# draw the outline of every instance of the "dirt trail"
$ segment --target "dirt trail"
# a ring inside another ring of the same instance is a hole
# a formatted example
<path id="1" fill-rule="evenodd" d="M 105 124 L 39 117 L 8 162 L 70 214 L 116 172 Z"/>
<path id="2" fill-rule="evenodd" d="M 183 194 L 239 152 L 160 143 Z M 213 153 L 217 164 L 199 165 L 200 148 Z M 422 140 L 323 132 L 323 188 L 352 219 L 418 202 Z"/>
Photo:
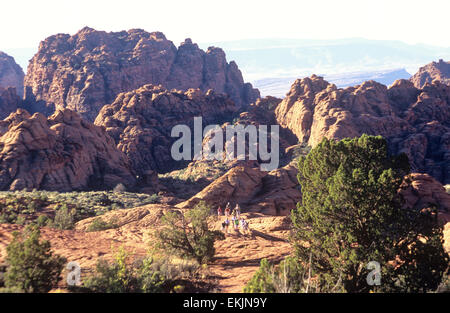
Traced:
<path id="1" fill-rule="evenodd" d="M 260 264 L 261 259 L 266 258 L 274 262 L 279 262 L 292 251 L 290 245 L 287 241 L 289 231 L 288 226 L 284 217 L 277 217 L 260 215 L 245 216 L 250 223 L 251 235 L 245 235 L 238 231 L 231 230 L 226 236 L 225 240 L 216 242 L 216 257 L 210 267 L 211 272 L 217 276 L 219 284 L 216 291 L 223 292 L 242 292 L 243 288 L 257 270 Z"/>

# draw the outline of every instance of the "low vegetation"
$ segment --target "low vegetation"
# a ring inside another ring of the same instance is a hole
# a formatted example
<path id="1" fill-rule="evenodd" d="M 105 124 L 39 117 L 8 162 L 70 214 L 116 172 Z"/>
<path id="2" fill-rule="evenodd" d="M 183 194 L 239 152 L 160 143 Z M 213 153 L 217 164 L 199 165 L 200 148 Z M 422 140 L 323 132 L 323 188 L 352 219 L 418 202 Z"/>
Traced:
<path id="1" fill-rule="evenodd" d="M 308 287 L 310 282 L 310 277 L 307 276 L 307 271 L 305 271 L 302 265 L 293 257 L 287 257 L 277 265 L 272 264 L 266 259 L 261 260 L 260 268 L 258 270 L 244 288 L 243 293 L 290 293 L 307 292 L 309 291 Z"/>
<path id="2" fill-rule="evenodd" d="M 179 262 L 175 263 L 170 259 L 159 259 L 150 256 L 134 262 L 131 261 L 131 254 L 123 248 L 119 248 L 115 255 L 115 259 L 111 262 L 103 260 L 98 261 L 95 274 L 84 281 L 82 290 L 85 291 L 107 293 L 150 293 L 173 292 L 183 292 L 190 289 L 199 290 L 196 283 L 200 269 L 198 264 L 190 262 Z"/>
<path id="3" fill-rule="evenodd" d="M 116 228 L 119 226 L 117 224 L 115 220 L 110 221 L 106 221 L 100 218 L 95 218 L 89 226 L 88 225 L 87 231 L 90 232 L 95 231 L 99 231 Z"/>
<path id="4" fill-rule="evenodd" d="M 220 177 L 228 171 L 232 167 L 228 164 L 223 162 L 203 160 L 191 164 L 190 166 L 182 169 L 159 175 L 159 182 L 179 198 L 183 199 L 187 199 L 199 192 L 212 182 Z"/>
<path id="5" fill-rule="evenodd" d="M 76 222 L 87 217 L 98 216 L 112 210 L 136 207 L 148 204 L 159 202 L 159 196 L 155 194 L 151 195 L 126 192 L 103 191 L 87 192 L 74 192 L 64 193 L 44 191 L 36 191 L 28 192 L 24 191 L 6 192 L 0 192 L 0 223 L 27 224 L 33 223 L 42 226 L 48 226 L 63 229 L 71 229 Z"/>

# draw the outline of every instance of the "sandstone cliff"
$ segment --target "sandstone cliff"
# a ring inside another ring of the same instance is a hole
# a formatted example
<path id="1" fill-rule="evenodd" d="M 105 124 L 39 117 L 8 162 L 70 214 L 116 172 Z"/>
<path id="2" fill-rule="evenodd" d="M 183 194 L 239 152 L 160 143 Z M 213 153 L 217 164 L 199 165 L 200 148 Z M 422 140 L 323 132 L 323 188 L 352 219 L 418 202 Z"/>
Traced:
<path id="1" fill-rule="evenodd" d="M 395 153 L 405 152 L 409 158 L 413 171 L 428 173 L 443 183 L 450 183 L 450 87 L 437 81 L 420 89 L 415 88 L 412 83 L 406 80 L 398 80 L 389 88 L 373 81 L 369 81 L 357 86 L 340 89 L 317 76 L 297 80 L 292 86 L 286 97 L 278 106 L 275 111 L 277 119 L 281 126 L 288 128 L 297 136 L 299 142 L 314 146 L 324 137 L 339 139 L 359 136 L 363 133 L 374 135 L 381 135 L 388 139 L 391 151 Z"/>
<path id="2" fill-rule="evenodd" d="M 27 111 L 19 109 L 4 120 L 0 122 L 0 190 L 11 190 L 34 189 L 66 191 L 89 189 L 113 188 L 119 183 L 132 187 L 135 183 L 135 178 L 130 169 L 125 155 L 116 149 L 113 139 L 109 137 L 101 127 L 95 126 L 85 121 L 76 113 L 67 109 L 58 111 L 48 118 L 38 112 L 31 116 Z"/>
<path id="3" fill-rule="evenodd" d="M 169 91 L 161 86 L 147 85 L 133 91 L 119 94 L 112 104 L 103 106 L 94 124 L 106 127 L 106 131 L 115 141 L 119 150 L 123 151 L 129 158 L 133 168 L 141 176 L 149 170 L 156 170 L 160 172 L 165 172 L 173 169 L 178 165 L 171 155 L 171 144 L 179 138 L 171 138 L 172 127 L 179 124 L 184 124 L 190 126 L 192 139 L 195 134 L 192 126 L 194 117 L 202 116 L 203 122 L 203 127 L 211 123 L 218 122 L 230 117 L 237 109 L 234 102 L 228 97 L 221 94 L 217 95 L 211 90 L 204 93 L 197 89 L 190 89 L 185 92 L 173 90 Z"/>
<path id="4" fill-rule="evenodd" d="M 443 83 L 450 85 L 450 62 L 446 62 L 441 59 L 437 62 L 433 62 L 424 66 L 420 68 L 418 72 L 410 78 L 410 80 L 416 88 L 420 88 L 424 87 L 427 83 L 431 84 L 434 80 L 438 80 Z"/>
<path id="5" fill-rule="evenodd" d="M 204 91 L 211 89 L 218 93 L 226 93 L 240 106 L 251 103 L 259 97 L 259 92 L 249 84 L 244 82 L 240 71 L 234 62 L 227 63 L 223 49 L 210 47 L 206 52 L 202 50 L 188 38 L 178 48 L 160 32 L 149 33 L 139 29 L 109 33 L 85 27 L 74 35 L 62 34 L 54 35 L 41 42 L 37 53 L 30 62 L 24 85 L 31 88 L 37 100 L 45 100 L 48 105 L 75 110 L 88 120 L 93 121 L 104 104 L 112 103 L 119 93 L 133 90 L 147 84 L 161 84 L 169 89 L 174 88 L 184 90 L 191 88 L 198 88 Z"/>
<path id="6" fill-rule="evenodd" d="M 15 88 L 20 97 L 23 93 L 24 79 L 24 73 L 21 67 L 15 62 L 14 58 L 10 56 L 5 53 L 0 51 L 0 87 L 6 88 L 11 87 Z"/>

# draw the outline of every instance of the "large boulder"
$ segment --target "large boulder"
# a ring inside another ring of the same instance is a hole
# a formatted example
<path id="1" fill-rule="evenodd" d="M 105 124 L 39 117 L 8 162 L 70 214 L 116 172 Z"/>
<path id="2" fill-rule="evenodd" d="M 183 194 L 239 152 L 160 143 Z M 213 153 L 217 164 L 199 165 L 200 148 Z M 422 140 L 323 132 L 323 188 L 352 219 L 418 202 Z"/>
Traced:
<path id="1" fill-rule="evenodd" d="M 284 167 L 268 172 L 259 170 L 259 167 L 253 167 L 250 165 L 238 165 L 232 168 L 226 173 L 188 200 L 176 205 L 178 208 L 191 208 L 201 201 L 215 209 L 219 206 L 224 207 L 229 201 L 232 205 L 239 204 L 242 208 L 243 212 L 256 212 L 271 215 L 289 215 L 291 211 L 301 199 L 300 187 L 297 180 L 297 169 L 294 162 Z"/>
<path id="2" fill-rule="evenodd" d="M 231 169 L 225 174 L 213 182 L 204 189 L 195 195 L 190 199 L 176 205 L 176 207 L 183 208 L 191 208 L 203 200 L 208 205 L 215 209 L 219 206 L 223 207 L 229 202 L 234 205 L 238 203 L 241 205 L 247 203 L 261 191 L 263 184 L 262 180 L 268 173 L 260 171 L 259 168 L 247 166 L 236 166 Z"/>

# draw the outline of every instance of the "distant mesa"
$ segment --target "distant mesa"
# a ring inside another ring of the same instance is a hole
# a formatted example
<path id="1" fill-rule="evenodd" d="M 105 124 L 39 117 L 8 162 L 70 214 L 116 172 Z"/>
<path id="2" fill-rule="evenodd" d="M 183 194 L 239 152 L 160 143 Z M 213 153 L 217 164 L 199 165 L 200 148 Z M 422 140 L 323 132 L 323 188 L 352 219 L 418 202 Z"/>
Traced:
<path id="1" fill-rule="evenodd" d="M 11 87 L 15 88 L 18 95 L 22 97 L 23 91 L 24 73 L 21 67 L 15 62 L 14 58 L 10 56 L 5 53 L 0 51 L 0 88 L 7 88 Z"/>
<path id="2" fill-rule="evenodd" d="M 438 80 L 442 83 L 450 85 L 450 63 L 441 59 L 437 62 L 433 62 L 424 66 L 420 68 L 418 72 L 410 79 L 417 88 L 423 88 L 427 83 L 430 84 L 434 81 Z"/>
<path id="3" fill-rule="evenodd" d="M 178 48 L 160 32 L 147 32 L 140 29 L 118 32 L 105 32 L 86 27 L 74 35 L 60 34 L 52 36 L 41 42 L 37 53 L 30 62 L 25 80 L 25 86 L 30 88 L 37 101 L 43 100 L 50 106 L 57 108 L 68 108 L 78 112 L 87 120 L 93 121 L 104 104 L 112 103 L 118 94 L 136 89 L 146 84 L 162 85 L 169 90 L 174 88 L 185 91 L 191 88 L 198 88 L 205 92 L 210 89 L 218 93 L 226 93 L 240 107 L 254 102 L 259 96 L 259 92 L 248 83 L 244 83 L 242 75 L 235 62 L 227 63 L 224 51 L 220 48 L 210 47 L 204 52 L 188 38 Z"/>

